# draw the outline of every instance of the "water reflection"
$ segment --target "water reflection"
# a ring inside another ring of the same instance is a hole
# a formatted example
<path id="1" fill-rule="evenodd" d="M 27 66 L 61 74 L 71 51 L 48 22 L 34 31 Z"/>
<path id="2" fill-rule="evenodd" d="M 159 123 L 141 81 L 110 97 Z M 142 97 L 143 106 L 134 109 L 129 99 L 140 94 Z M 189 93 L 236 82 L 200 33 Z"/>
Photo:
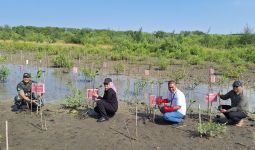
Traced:
<path id="1" fill-rule="evenodd" d="M 168 91 L 167 86 L 167 82 L 163 82 L 160 90 L 158 84 L 158 78 L 149 78 L 145 79 L 147 84 L 144 88 L 137 92 L 135 86 L 136 82 L 141 82 L 141 77 L 134 77 L 122 75 L 104 75 L 100 76 L 96 76 L 95 81 L 95 87 L 99 88 L 100 94 L 103 94 L 103 88 L 102 83 L 105 77 L 111 77 L 117 89 L 118 99 L 129 101 L 133 100 L 138 99 L 147 103 L 149 100 L 149 95 L 159 95 L 159 89 L 160 91 L 160 95 L 167 98 Z M 93 86 L 92 82 L 85 77 L 80 73 L 76 74 L 68 73 L 62 73 L 59 69 L 49 68 L 42 68 L 43 72 L 43 76 L 37 81 L 40 82 L 45 83 L 46 92 L 45 96 L 46 102 L 53 102 L 61 100 L 68 94 L 70 93 L 70 86 L 72 84 L 78 88 L 85 93 L 87 88 L 92 88 Z M 28 67 L 26 66 L 21 69 L 20 65 L 7 64 L 5 65 L 10 71 L 10 75 L 8 78 L 6 83 L 0 85 L 0 99 L 3 100 L 8 99 L 12 99 L 17 94 L 16 89 L 16 85 L 22 80 L 22 76 L 24 72 L 31 72 L 32 76 L 35 76 L 38 68 L 34 67 Z M 198 102 L 205 110 L 207 106 L 207 102 L 205 101 L 205 97 L 208 92 L 208 85 L 204 84 L 200 84 L 195 86 L 188 84 L 183 81 L 178 84 L 178 88 L 184 92 L 186 96 L 189 105 L 190 100 L 196 100 L 196 103 L 193 104 L 193 108 L 197 108 Z M 254 112 L 255 103 L 254 99 L 255 95 L 254 89 L 247 89 L 244 91 L 249 101 L 249 106 L 250 111 Z M 229 86 L 222 86 L 222 93 L 226 93 L 230 90 Z M 215 92 L 220 92 L 219 86 L 213 85 L 211 90 Z M 213 105 L 215 111 L 218 106 L 219 102 L 214 102 Z M 222 104 L 230 104 L 230 101 L 221 101 Z"/>

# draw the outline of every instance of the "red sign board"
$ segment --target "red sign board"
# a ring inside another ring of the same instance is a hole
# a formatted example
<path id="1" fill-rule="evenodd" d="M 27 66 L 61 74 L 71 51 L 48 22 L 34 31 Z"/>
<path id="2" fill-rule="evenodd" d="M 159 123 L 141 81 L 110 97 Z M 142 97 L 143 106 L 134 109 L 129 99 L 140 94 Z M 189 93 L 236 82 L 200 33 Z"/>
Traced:
<path id="1" fill-rule="evenodd" d="M 72 73 L 75 74 L 79 73 L 78 72 L 78 68 L 77 67 L 73 67 L 72 69 Z"/>
<path id="2" fill-rule="evenodd" d="M 206 96 L 207 103 L 208 102 L 217 102 L 217 99 L 218 93 L 208 93 Z"/>
<path id="3" fill-rule="evenodd" d="M 33 83 L 32 86 L 32 92 L 39 93 L 45 93 L 45 87 L 43 83 Z"/>
<path id="4" fill-rule="evenodd" d="M 216 71 L 212 68 L 210 68 L 209 71 L 209 75 L 213 75 L 215 72 Z"/>
<path id="5" fill-rule="evenodd" d="M 87 89 L 87 98 L 92 98 L 93 96 L 93 92 L 97 93 L 98 95 L 99 91 L 98 89 Z"/>
<path id="6" fill-rule="evenodd" d="M 156 96 L 154 95 L 150 95 L 149 97 L 149 101 L 150 105 L 155 106 L 156 104 Z"/>
<path id="7" fill-rule="evenodd" d="M 216 76 L 214 75 L 210 75 L 209 83 L 210 82 L 211 83 L 215 83 L 216 81 Z"/>
<path id="8" fill-rule="evenodd" d="M 150 74 L 149 70 L 144 70 L 144 74 L 145 76 L 149 76 Z"/>
<path id="9" fill-rule="evenodd" d="M 103 68 L 107 68 L 107 63 L 105 62 L 103 62 Z"/>

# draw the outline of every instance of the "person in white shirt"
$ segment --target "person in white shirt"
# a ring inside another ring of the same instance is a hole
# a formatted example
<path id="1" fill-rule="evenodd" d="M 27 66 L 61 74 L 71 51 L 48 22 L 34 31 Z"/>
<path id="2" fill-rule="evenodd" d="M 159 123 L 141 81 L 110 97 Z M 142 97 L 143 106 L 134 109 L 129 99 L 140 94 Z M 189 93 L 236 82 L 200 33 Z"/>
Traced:
<path id="1" fill-rule="evenodd" d="M 176 83 L 176 82 L 171 80 L 168 83 L 169 94 L 167 99 L 159 99 L 158 101 L 158 105 L 164 105 L 159 107 L 161 112 L 163 113 L 163 116 L 164 120 L 174 123 L 179 123 L 183 122 L 183 119 L 186 114 L 186 99 L 184 94 L 177 88 Z"/>

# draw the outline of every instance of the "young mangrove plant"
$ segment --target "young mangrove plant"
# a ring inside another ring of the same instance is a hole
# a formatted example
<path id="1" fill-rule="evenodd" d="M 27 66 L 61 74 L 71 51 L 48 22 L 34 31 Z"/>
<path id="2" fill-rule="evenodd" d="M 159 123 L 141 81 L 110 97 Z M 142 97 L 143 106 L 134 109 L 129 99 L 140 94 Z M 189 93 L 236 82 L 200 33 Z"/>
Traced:
<path id="1" fill-rule="evenodd" d="M 175 81 L 176 83 L 177 81 L 177 83 L 181 80 L 186 76 L 186 72 L 184 68 L 185 67 L 181 68 L 171 72 L 173 77 Z"/>
<path id="2" fill-rule="evenodd" d="M 84 96 L 80 90 L 74 86 L 72 86 L 70 87 L 71 91 L 70 94 L 65 97 L 64 102 L 65 106 L 68 108 L 78 109 L 76 108 L 80 106 L 81 106 L 83 101 L 84 101 Z"/>
<path id="3" fill-rule="evenodd" d="M 220 124 L 210 121 L 206 123 L 199 123 L 197 126 L 196 131 L 199 135 L 201 137 L 214 137 L 226 132 L 227 129 L 225 124 Z"/>
<path id="4" fill-rule="evenodd" d="M 116 64 L 114 66 L 114 70 L 117 75 L 118 75 L 122 72 L 123 72 L 125 68 L 125 64 L 121 62 L 116 62 Z"/>
<path id="5" fill-rule="evenodd" d="M 167 58 L 163 57 L 162 57 L 160 58 L 159 59 L 158 66 L 159 68 L 157 69 L 162 70 L 166 70 L 168 65 L 169 65 L 169 61 L 170 62 Z"/>
<path id="6" fill-rule="evenodd" d="M 86 77 L 84 78 L 88 78 L 89 81 L 93 80 L 96 76 L 96 74 L 97 76 L 99 71 L 96 69 L 84 68 L 82 69 L 81 70 L 82 74 Z"/>
<path id="7" fill-rule="evenodd" d="M 1 56 L 0 54 L 0 62 L 4 62 L 8 59 L 7 58 L 6 56 Z"/>
<path id="8" fill-rule="evenodd" d="M 0 69 L 0 82 L 5 82 L 7 78 L 10 73 L 9 69 L 6 67 L 2 65 Z"/>
<path id="9" fill-rule="evenodd" d="M 61 68 L 65 68 L 70 69 L 73 64 L 73 62 L 64 55 L 62 54 L 57 56 L 53 59 L 53 63 L 55 67 Z"/>

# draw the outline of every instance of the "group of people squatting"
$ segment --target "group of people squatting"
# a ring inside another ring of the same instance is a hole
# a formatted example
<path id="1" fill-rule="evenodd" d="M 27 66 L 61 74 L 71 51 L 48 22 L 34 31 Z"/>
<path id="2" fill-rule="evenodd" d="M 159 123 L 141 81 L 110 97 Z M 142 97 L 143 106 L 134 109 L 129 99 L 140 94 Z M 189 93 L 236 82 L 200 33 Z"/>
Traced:
<path id="1" fill-rule="evenodd" d="M 183 123 L 186 113 L 186 100 L 185 96 L 183 92 L 177 88 L 177 85 L 175 81 L 171 80 L 172 81 L 168 81 L 168 87 L 169 92 L 167 98 L 158 98 L 156 102 L 160 111 L 163 115 L 163 120 L 170 123 L 179 124 Z M 224 106 L 219 106 L 219 111 L 224 114 L 228 121 L 227 123 L 238 126 L 242 126 L 244 123 L 243 119 L 247 117 L 247 100 L 243 93 L 243 83 L 237 79 L 232 85 L 233 89 L 225 94 L 217 94 L 222 100 L 226 100 L 231 99 L 231 106 L 228 107 Z M 118 105 L 117 92 L 116 88 L 111 78 L 105 78 L 103 83 L 104 87 L 104 95 L 102 96 L 98 95 L 95 91 L 93 95 L 95 98 L 96 105 L 94 109 L 98 117 L 97 122 L 103 122 L 108 120 L 115 115 L 118 109 Z M 41 94 L 36 95 L 31 91 L 32 83 L 37 83 L 32 80 L 31 74 L 27 73 L 23 73 L 23 80 L 17 85 L 17 89 L 18 95 L 14 99 L 14 104 L 19 108 L 25 104 L 33 104 L 30 106 L 34 106 L 39 105 L 37 101 Z"/>

